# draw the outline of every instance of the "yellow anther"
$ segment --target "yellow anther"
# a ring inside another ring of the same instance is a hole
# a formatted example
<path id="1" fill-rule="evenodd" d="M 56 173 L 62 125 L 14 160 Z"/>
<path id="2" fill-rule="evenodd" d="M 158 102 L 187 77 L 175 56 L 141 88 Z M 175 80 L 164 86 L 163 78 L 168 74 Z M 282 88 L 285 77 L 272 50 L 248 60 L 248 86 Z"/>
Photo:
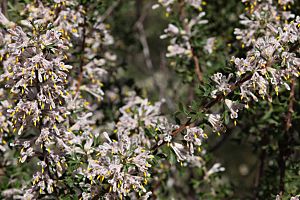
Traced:
<path id="1" fill-rule="evenodd" d="M 245 106 L 246 109 L 249 109 L 249 105 L 248 102 Z"/>
<path id="2" fill-rule="evenodd" d="M 279 92 L 279 89 L 277 85 L 275 88 L 276 95 L 278 96 Z"/>

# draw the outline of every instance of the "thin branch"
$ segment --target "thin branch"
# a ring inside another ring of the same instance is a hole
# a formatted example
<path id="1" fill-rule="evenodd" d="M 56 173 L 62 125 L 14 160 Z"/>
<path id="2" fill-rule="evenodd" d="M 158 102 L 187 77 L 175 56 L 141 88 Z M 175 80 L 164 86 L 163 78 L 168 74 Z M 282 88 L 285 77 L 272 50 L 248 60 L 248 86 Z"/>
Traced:
<path id="1" fill-rule="evenodd" d="M 7 0 L 2 0 L 1 5 L 1 10 L 0 10 L 7 18 Z"/>
<path id="2" fill-rule="evenodd" d="M 99 21 L 102 22 L 104 22 L 112 13 L 118 6 L 121 2 L 121 0 L 115 0 L 115 2 L 107 9 L 105 13 L 101 16 Z"/>
<path id="3" fill-rule="evenodd" d="M 153 64 L 151 58 L 149 47 L 145 31 L 143 23 L 147 15 L 147 12 L 140 13 L 140 11 L 138 11 L 137 14 L 139 18 L 135 25 L 139 32 L 139 39 L 141 43 L 143 48 L 143 52 L 146 64 L 146 65 L 150 70 L 153 69 Z M 142 1 L 140 0 L 136 0 L 140 3 L 137 5 L 142 6 Z M 147 5 L 146 8 L 150 7 L 148 3 L 148 7 Z"/>
<path id="4" fill-rule="evenodd" d="M 200 68 L 199 61 L 198 57 L 196 56 L 195 51 L 196 50 L 192 49 L 192 55 L 195 67 L 195 72 L 200 83 L 204 82 L 203 81 L 203 75 Z"/>
<path id="5" fill-rule="evenodd" d="M 295 100 L 295 81 L 293 78 L 291 81 L 291 89 L 289 99 L 288 111 L 286 117 L 286 121 L 285 130 L 287 134 L 290 129 L 292 125 L 292 115 L 294 111 L 293 109 Z"/>
<path id="6" fill-rule="evenodd" d="M 201 69 L 199 63 L 199 59 L 196 54 L 195 50 L 192 46 L 191 48 L 192 57 L 194 64 L 195 72 L 197 76 L 199 82 L 202 83 L 203 83 L 203 75 L 201 71 Z M 184 28 L 186 32 L 189 32 L 188 24 L 185 22 L 185 18 L 184 5 L 185 2 L 181 0 L 180 2 L 179 0 L 180 5 L 179 6 L 179 17 L 183 24 Z M 191 43 L 190 40 L 189 43 Z"/>
<path id="7" fill-rule="evenodd" d="M 190 125 L 191 125 L 191 118 L 183 125 L 182 125 L 177 129 L 173 131 L 172 130 L 171 136 L 175 137 L 176 135 L 183 131 Z M 153 151 L 155 151 L 159 148 L 165 144 L 167 143 L 164 141 L 159 144 L 157 144 L 150 149 Z"/>
<path id="8" fill-rule="evenodd" d="M 259 159 L 259 168 L 256 175 L 254 184 L 255 192 L 255 199 L 259 199 L 259 189 L 258 187 L 260 186 L 262 178 L 264 174 L 264 170 L 266 155 L 266 150 L 264 149 L 262 149 Z"/>
<path id="9" fill-rule="evenodd" d="M 241 85 L 245 82 L 251 79 L 252 78 L 252 74 L 247 74 L 238 81 L 230 86 L 230 88 L 231 92 L 224 96 L 224 94 L 220 93 L 219 94 L 216 98 L 211 101 L 207 102 L 203 107 L 204 112 L 205 111 L 217 103 L 225 97 L 231 95 L 233 92 L 234 91 Z"/>
<path id="10" fill-rule="evenodd" d="M 151 4 L 149 3 L 144 6 L 143 5 L 143 0 L 136 0 L 136 12 L 137 20 L 135 24 L 134 23 L 134 28 L 136 28 L 138 33 L 137 34 L 140 42 L 142 46 L 143 58 L 144 56 L 145 63 L 148 70 L 151 74 L 154 69 L 153 68 L 153 64 L 150 52 L 150 50 L 146 34 L 144 26 L 144 22 L 148 14 L 148 12 L 151 8 Z M 158 90 L 160 94 L 160 97 L 163 97 L 161 89 L 162 90 L 158 82 L 159 82 L 155 76 L 153 78 L 153 82 L 154 88 Z"/>
<path id="11" fill-rule="evenodd" d="M 279 192 L 283 194 L 285 190 L 285 183 L 286 161 L 289 155 L 288 148 L 289 143 L 291 138 L 289 134 L 290 129 L 292 125 L 292 115 L 294 111 L 293 109 L 295 100 L 295 81 L 293 78 L 291 81 L 291 87 L 289 99 L 288 110 L 285 119 L 285 127 L 284 134 L 285 134 L 283 138 L 279 143 L 279 153 L 278 157 L 279 175 Z"/>

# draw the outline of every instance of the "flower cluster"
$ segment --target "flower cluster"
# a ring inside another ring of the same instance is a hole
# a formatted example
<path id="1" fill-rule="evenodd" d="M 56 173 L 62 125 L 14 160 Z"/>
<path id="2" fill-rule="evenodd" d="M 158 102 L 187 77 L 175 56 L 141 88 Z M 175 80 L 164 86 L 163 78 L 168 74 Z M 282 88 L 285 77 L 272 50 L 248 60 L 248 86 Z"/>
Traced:
<path id="1" fill-rule="evenodd" d="M 184 3 L 184 4 L 195 8 L 195 9 L 202 10 L 202 6 L 207 4 L 206 3 L 206 2 L 202 0 L 186 0 L 182 1 L 174 0 L 159 0 L 158 3 L 158 4 L 153 5 L 153 7 L 154 9 L 160 6 L 163 6 L 166 10 L 167 13 L 169 13 L 173 12 L 172 6 L 174 6 L 174 4 L 179 2 Z"/>
<path id="2" fill-rule="evenodd" d="M 34 199 L 41 195 L 48 195 L 55 194 L 61 187 L 66 189 L 67 185 L 59 183 L 68 167 L 65 156 L 67 152 L 72 152 L 73 145 L 71 141 L 76 141 L 76 134 L 84 132 L 82 135 L 88 139 L 93 131 L 91 124 L 95 124 L 93 120 L 90 120 L 92 108 L 87 101 L 82 98 L 81 91 L 87 91 L 98 99 L 102 99 L 103 93 L 101 80 L 106 73 L 101 67 L 108 62 L 113 63 L 116 59 L 114 55 L 109 52 L 103 53 L 104 58 L 99 58 L 99 51 L 108 45 L 112 45 L 113 41 L 107 30 L 107 26 L 102 22 L 97 22 L 94 27 L 89 28 L 83 16 L 85 9 L 75 1 L 63 1 L 52 4 L 39 2 L 37 4 L 33 2 L 27 5 L 22 15 L 28 19 L 20 21 L 24 28 L 9 22 L 1 12 L 1 24 L 9 29 L 1 30 L 2 40 L 1 58 L 4 72 L 1 76 L 1 80 L 9 90 L 11 96 L 17 100 L 9 104 L 8 101 L 2 101 L 3 111 L 7 116 L 0 118 L 3 122 L 1 137 L 1 150 L 6 150 L 2 144 L 6 143 L 2 136 L 3 131 L 8 133 L 11 127 L 13 133 L 17 133 L 12 146 L 21 148 L 19 161 L 23 163 L 34 156 L 40 160 L 37 164 L 38 170 L 34 174 L 31 187 L 25 185 L 24 199 Z M 80 58 L 80 79 L 70 79 L 72 67 L 63 61 L 74 59 L 69 49 L 77 45 L 79 37 L 83 38 L 80 50 L 83 54 Z M 76 117 L 70 117 L 76 112 Z"/>
<path id="3" fill-rule="evenodd" d="M 286 10 L 288 5 L 290 6 L 293 2 L 293 0 L 289 1 L 278 1 L 279 5 L 284 8 L 279 10 L 272 0 L 264 0 L 260 2 L 253 0 L 245 0 L 246 8 L 246 13 L 240 16 L 240 22 L 245 28 L 241 29 L 237 27 L 234 32 L 236 36 L 236 39 L 241 40 L 242 44 L 242 47 L 248 47 L 252 45 L 256 42 L 258 36 L 264 35 L 265 36 L 269 36 L 273 34 L 268 30 L 274 30 L 281 26 L 289 20 L 295 17 L 291 12 Z"/>
<path id="4" fill-rule="evenodd" d="M 209 21 L 201 19 L 205 16 L 205 12 L 198 12 L 198 16 L 191 16 L 190 20 L 187 16 L 180 16 L 184 18 L 181 25 L 179 26 L 174 25 L 176 24 L 170 24 L 167 26 L 169 27 L 164 30 L 165 34 L 161 35 L 160 39 L 164 39 L 169 38 L 170 40 L 170 44 L 168 47 L 168 53 L 165 55 L 168 57 L 187 57 L 191 58 L 193 54 L 193 48 L 191 44 L 191 38 L 197 34 L 198 33 L 194 30 L 197 25 L 205 24 Z M 201 5 L 201 2 L 194 2 L 190 1 L 187 5 L 192 6 L 199 9 L 201 6 L 198 8 L 197 4 Z M 168 9 L 172 7 L 167 7 L 167 11 L 168 13 Z M 161 5 L 165 6 L 167 5 L 163 4 Z"/>
<path id="5" fill-rule="evenodd" d="M 83 175 L 88 182 L 81 186 L 85 192 L 84 199 L 88 199 L 100 195 L 102 190 L 106 190 L 105 199 L 117 198 L 121 198 L 125 196 L 129 196 L 133 197 L 137 194 L 149 196 L 150 195 L 145 188 L 150 178 L 150 174 L 151 162 L 154 157 L 151 150 L 153 144 L 153 140 L 149 139 L 145 133 L 145 127 L 154 129 L 159 122 L 167 119 L 160 115 L 160 109 L 161 101 L 153 105 L 146 99 L 134 96 L 129 98 L 127 104 L 120 109 L 121 116 L 114 132 L 110 137 L 107 132 L 103 133 L 104 139 L 99 134 L 92 135 L 86 131 L 70 140 L 74 148 L 68 153 L 80 156 L 87 156 L 86 162 L 79 166 L 76 172 L 77 176 Z M 95 141 L 105 139 L 104 142 L 97 145 Z M 111 139 L 115 133 L 118 140 Z"/>
<path id="6" fill-rule="evenodd" d="M 24 29 L 19 26 L 8 29 L 8 35 L 10 42 L 7 46 L 5 59 L 2 61 L 4 72 L 0 78 L 5 83 L 5 87 L 10 91 L 12 97 L 17 99 L 9 107 L 7 111 L 12 127 L 12 132 L 16 133 L 15 146 L 22 146 L 19 161 L 22 163 L 32 156 L 38 156 L 41 160 L 40 165 L 41 171 L 36 172 L 33 180 L 34 190 L 43 195 L 45 189 L 51 194 L 56 186 L 55 175 L 58 179 L 61 175 L 63 170 L 65 161 L 57 152 L 64 153 L 66 145 L 64 142 L 69 140 L 68 134 L 65 134 L 65 128 L 62 124 L 67 116 L 66 109 L 64 106 L 66 98 L 69 94 L 66 90 L 66 86 L 68 82 L 68 74 L 72 66 L 65 64 L 64 61 L 66 57 L 65 53 L 68 48 L 66 40 L 61 33 L 51 28 L 51 25 L 40 24 L 39 20 L 26 23 L 29 27 Z M 30 195 L 35 195 L 31 190 Z M 32 130 L 31 134 L 28 130 Z"/>
<path id="7" fill-rule="evenodd" d="M 75 136 L 71 141 L 72 147 L 69 154 L 86 161 L 79 165 L 75 173 L 77 177 L 83 176 L 84 183 L 80 186 L 84 192 L 84 199 L 87 199 L 99 196 L 101 191 L 105 190 L 105 198 L 109 199 L 114 198 L 120 198 L 128 196 L 135 199 L 137 194 L 147 196 L 152 193 L 147 191 L 148 183 L 152 181 L 151 172 L 157 170 L 153 164 L 153 160 L 155 156 L 153 149 L 154 146 L 163 142 L 167 142 L 169 146 L 177 157 L 177 161 L 183 163 L 202 168 L 205 162 L 201 157 L 194 155 L 196 150 L 200 152 L 203 140 L 208 137 L 201 128 L 193 127 L 187 128 L 186 132 L 183 136 L 183 140 L 172 138 L 172 132 L 178 127 L 168 122 L 167 118 L 161 114 L 160 109 L 162 102 L 158 102 L 151 104 L 148 100 L 135 96 L 127 97 L 127 104 L 120 108 L 121 116 L 115 126 L 116 129 L 110 134 L 103 132 L 103 134 L 92 134 L 88 131 L 85 131 L 80 135 Z M 96 143 L 103 140 L 103 143 Z"/>
<path id="8" fill-rule="evenodd" d="M 246 45 L 253 48 L 247 52 L 246 58 L 237 58 L 233 57 L 231 61 L 235 64 L 236 70 L 236 81 L 233 74 L 225 75 L 218 73 L 212 76 L 212 80 L 217 84 L 215 89 L 211 92 L 211 96 L 215 98 L 223 93 L 224 96 L 232 92 L 236 87 L 240 89 L 239 93 L 241 104 L 235 101 L 227 99 L 224 101 L 230 111 L 232 119 L 236 119 L 238 110 L 243 109 L 244 107 L 248 108 L 252 100 L 257 102 L 260 98 L 272 101 L 272 90 L 278 97 L 280 88 L 284 87 L 285 89 L 290 90 L 289 82 L 292 77 L 299 77 L 300 58 L 297 55 L 300 31 L 299 29 L 300 17 L 298 16 L 292 21 L 288 23 L 283 12 L 278 12 L 276 7 L 272 5 L 270 1 L 263 1 L 255 5 L 255 11 L 251 12 L 251 18 L 247 24 L 257 24 L 261 31 L 249 26 L 241 31 L 248 34 L 253 32 L 251 41 Z M 212 115 L 209 115 L 208 120 L 212 125 L 214 130 L 218 131 L 222 130 L 220 115 L 215 115 L 212 119 Z M 262 11 L 264 14 L 266 26 L 273 28 L 268 29 L 261 25 L 256 23 L 256 17 L 262 18 Z M 237 33 L 235 33 L 246 41 L 250 41 L 249 36 L 241 36 Z M 275 11 L 278 20 L 267 16 L 273 16 Z M 256 34 L 261 36 L 256 38 Z"/>

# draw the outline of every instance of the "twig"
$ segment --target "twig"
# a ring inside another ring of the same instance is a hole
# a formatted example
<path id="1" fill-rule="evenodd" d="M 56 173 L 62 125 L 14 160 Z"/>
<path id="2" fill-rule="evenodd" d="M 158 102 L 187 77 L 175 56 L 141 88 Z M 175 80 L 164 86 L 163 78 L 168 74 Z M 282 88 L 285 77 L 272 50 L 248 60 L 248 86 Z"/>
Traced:
<path id="1" fill-rule="evenodd" d="M 291 81 L 291 89 L 289 99 L 288 112 L 286 118 L 286 123 L 285 130 L 287 134 L 292 125 L 291 123 L 292 121 L 292 115 L 294 111 L 293 109 L 295 98 L 295 81 L 293 78 Z"/>
<path id="2" fill-rule="evenodd" d="M 107 18 L 108 17 L 112 14 L 112 13 L 118 6 L 121 2 L 121 0 L 115 0 L 115 2 L 107 9 L 105 13 L 101 16 L 99 21 L 102 22 L 104 22 Z"/>
<path id="3" fill-rule="evenodd" d="M 256 175 L 254 184 L 255 192 L 255 199 L 259 199 L 259 188 L 258 188 L 260 185 L 262 178 L 264 174 L 264 168 L 266 156 L 266 150 L 264 149 L 262 149 L 259 160 L 259 168 Z"/>
<path id="4" fill-rule="evenodd" d="M 142 49 L 145 62 L 147 68 L 150 73 L 152 73 L 153 69 L 153 63 L 151 57 L 150 50 L 146 34 L 144 27 L 144 22 L 148 14 L 148 12 L 146 11 L 150 10 L 151 6 L 151 4 L 149 3 L 145 6 L 143 6 L 143 0 L 136 0 L 136 14 L 137 20 L 135 24 L 134 23 L 134 28 L 136 28 L 138 33 L 139 40 L 142 46 Z M 160 95 L 161 98 L 162 96 L 161 88 L 156 77 L 154 75 L 153 79 L 153 83 L 154 87 L 155 88 L 159 91 Z"/>
<path id="5" fill-rule="evenodd" d="M 195 71 L 195 72 L 200 83 L 203 83 L 203 75 L 201 71 L 200 65 L 199 64 L 199 60 L 197 56 L 194 48 L 192 46 L 191 48 L 192 58 L 194 63 Z M 185 19 L 184 4 L 184 0 L 183 2 L 182 0 L 178 2 L 180 3 L 179 10 L 179 15 L 180 19 L 182 22 L 184 26 L 185 31 L 188 32 L 189 32 L 188 24 L 184 21 Z M 191 43 L 190 40 L 189 43 Z"/>
<path id="6" fill-rule="evenodd" d="M 230 90 L 232 91 L 228 94 L 224 96 L 224 94 L 220 93 L 219 94 L 216 98 L 211 101 L 207 102 L 203 107 L 204 112 L 205 111 L 217 103 L 225 97 L 232 94 L 240 85 L 249 80 L 252 78 L 252 74 L 247 74 L 238 81 L 230 86 Z"/>
<path id="7" fill-rule="evenodd" d="M 1 10 L 0 10 L 7 18 L 7 0 L 2 0 L 1 5 Z"/>
<path id="8" fill-rule="evenodd" d="M 172 130 L 171 136 L 175 137 L 175 136 L 186 129 L 191 123 L 191 118 L 189 118 L 187 122 L 183 125 L 182 125 L 177 129 L 173 131 Z M 157 144 L 150 149 L 153 151 L 155 151 L 159 148 L 165 144 L 167 143 L 164 141 L 159 144 Z"/>
<path id="9" fill-rule="evenodd" d="M 146 64 L 146 65 L 150 70 L 153 69 L 153 64 L 151 58 L 149 47 L 147 40 L 146 34 L 145 32 L 143 23 L 147 15 L 147 12 L 142 12 L 144 13 L 140 15 L 140 11 L 136 13 L 139 17 L 138 21 L 136 22 L 135 27 L 138 29 L 139 33 L 139 39 L 141 43 L 143 48 L 143 52 Z M 136 0 L 139 1 L 139 6 L 143 5 L 142 4 L 141 0 Z M 149 3 L 147 7 L 149 7 L 150 4 Z"/>
<path id="10" fill-rule="evenodd" d="M 286 160 L 289 154 L 288 149 L 289 144 L 290 140 L 289 131 L 292 125 L 292 115 L 294 111 L 293 109 L 294 105 L 295 97 L 295 81 L 293 78 L 291 81 L 291 88 L 290 92 L 288 110 L 285 119 L 285 129 L 284 134 L 285 134 L 284 138 L 280 141 L 279 142 L 279 153 L 278 157 L 279 175 L 279 191 L 280 193 L 284 193 L 285 189 L 285 183 L 284 183 L 286 167 Z"/>
<path id="11" fill-rule="evenodd" d="M 193 57 L 192 55 L 194 62 L 195 68 L 195 72 L 200 83 L 204 82 L 203 81 L 203 75 L 200 68 L 199 61 L 199 60 L 195 53 L 195 51 L 192 47 L 192 53 Z"/>

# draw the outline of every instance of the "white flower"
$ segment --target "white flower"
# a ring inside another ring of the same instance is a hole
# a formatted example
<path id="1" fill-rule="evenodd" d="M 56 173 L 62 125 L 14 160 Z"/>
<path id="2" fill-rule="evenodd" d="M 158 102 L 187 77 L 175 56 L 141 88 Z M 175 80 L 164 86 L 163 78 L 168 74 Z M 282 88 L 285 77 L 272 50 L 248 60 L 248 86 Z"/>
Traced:
<path id="1" fill-rule="evenodd" d="M 207 117 L 208 115 L 208 121 L 212 126 L 214 132 L 220 132 L 224 130 L 224 127 L 221 120 L 221 115 L 219 114 L 206 114 Z"/>
<path id="2" fill-rule="evenodd" d="M 225 99 L 225 103 L 226 105 L 229 109 L 231 113 L 231 119 L 234 119 L 238 117 L 238 112 L 239 110 L 244 108 L 245 107 L 244 105 L 233 101 L 228 99 Z"/>
<path id="3" fill-rule="evenodd" d="M 211 37 L 209 38 L 208 38 L 205 46 L 204 47 L 204 48 L 210 55 L 213 51 L 213 50 L 215 43 L 216 38 L 215 37 Z"/>
<path id="4" fill-rule="evenodd" d="M 217 85 L 216 84 L 216 89 L 211 92 L 211 96 L 216 99 L 218 91 L 219 92 L 221 92 L 225 95 L 231 92 L 231 84 L 229 82 L 230 80 L 233 76 L 233 74 L 229 74 L 228 77 L 227 77 L 221 73 L 215 73 L 211 78 Z"/>
<path id="5" fill-rule="evenodd" d="M 219 163 L 215 163 L 206 173 L 205 178 L 207 178 L 213 174 L 220 172 L 225 171 L 225 168 L 220 166 L 222 165 Z"/>

